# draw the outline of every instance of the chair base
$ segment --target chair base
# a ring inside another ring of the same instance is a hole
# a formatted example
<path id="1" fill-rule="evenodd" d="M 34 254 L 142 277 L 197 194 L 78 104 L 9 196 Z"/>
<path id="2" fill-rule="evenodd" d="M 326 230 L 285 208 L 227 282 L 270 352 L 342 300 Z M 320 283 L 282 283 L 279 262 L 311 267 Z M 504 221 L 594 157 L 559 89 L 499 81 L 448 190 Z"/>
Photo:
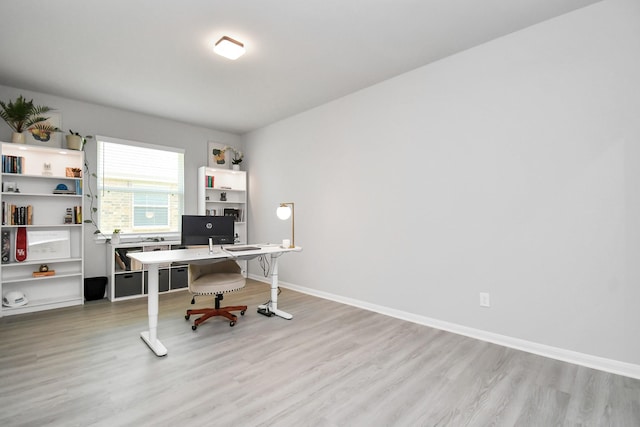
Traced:
<path id="1" fill-rule="evenodd" d="M 229 307 L 212 308 L 188 309 L 185 316 L 185 320 L 189 320 L 190 316 L 193 315 L 202 314 L 202 316 L 195 320 L 191 330 L 196 330 L 198 325 L 199 325 L 208 319 L 215 316 L 221 316 L 230 320 L 230 326 L 234 326 L 237 320 L 237 316 L 231 313 L 231 311 L 240 311 L 240 315 L 244 315 L 247 309 L 247 306 L 227 306 Z"/>

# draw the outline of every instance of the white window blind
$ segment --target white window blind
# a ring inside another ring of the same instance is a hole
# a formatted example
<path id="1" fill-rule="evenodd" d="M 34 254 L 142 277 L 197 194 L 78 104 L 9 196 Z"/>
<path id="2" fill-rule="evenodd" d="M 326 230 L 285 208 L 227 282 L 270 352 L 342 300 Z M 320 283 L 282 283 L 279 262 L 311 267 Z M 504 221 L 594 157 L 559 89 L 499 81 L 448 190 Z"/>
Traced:
<path id="1" fill-rule="evenodd" d="M 97 172 L 98 194 L 98 227 L 105 234 L 109 234 L 115 229 L 120 229 L 123 234 L 154 234 L 180 232 L 181 221 L 184 199 L 184 150 L 107 137 L 97 136 L 98 163 Z"/>

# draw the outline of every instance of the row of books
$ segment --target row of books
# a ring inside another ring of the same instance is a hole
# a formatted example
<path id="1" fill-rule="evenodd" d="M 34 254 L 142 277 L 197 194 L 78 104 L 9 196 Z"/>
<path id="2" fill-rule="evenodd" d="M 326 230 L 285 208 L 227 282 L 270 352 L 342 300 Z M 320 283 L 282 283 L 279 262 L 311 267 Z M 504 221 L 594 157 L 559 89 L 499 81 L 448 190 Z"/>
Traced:
<path id="1" fill-rule="evenodd" d="M 33 205 L 19 206 L 2 201 L 2 225 L 33 225 Z M 66 213 L 64 219 L 65 224 L 82 224 L 82 206 L 75 206 L 66 209 Z"/>
<path id="2" fill-rule="evenodd" d="M 6 202 L 2 202 L 2 225 L 32 225 L 33 213 L 33 205 L 21 206 L 17 206 Z"/>
<path id="3" fill-rule="evenodd" d="M 2 173 L 15 173 L 20 174 L 24 172 L 24 166 L 25 158 L 20 156 L 2 155 Z"/>

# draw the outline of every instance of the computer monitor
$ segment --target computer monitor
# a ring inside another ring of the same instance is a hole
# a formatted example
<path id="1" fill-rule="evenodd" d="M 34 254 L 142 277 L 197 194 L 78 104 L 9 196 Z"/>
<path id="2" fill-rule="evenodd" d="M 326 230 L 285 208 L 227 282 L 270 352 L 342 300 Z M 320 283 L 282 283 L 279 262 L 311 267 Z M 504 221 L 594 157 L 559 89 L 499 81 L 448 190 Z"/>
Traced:
<path id="1" fill-rule="evenodd" d="M 234 244 L 234 218 L 230 216 L 211 216 L 189 215 L 182 215 L 181 245 L 189 246 L 210 245 L 210 238 L 213 245 Z"/>

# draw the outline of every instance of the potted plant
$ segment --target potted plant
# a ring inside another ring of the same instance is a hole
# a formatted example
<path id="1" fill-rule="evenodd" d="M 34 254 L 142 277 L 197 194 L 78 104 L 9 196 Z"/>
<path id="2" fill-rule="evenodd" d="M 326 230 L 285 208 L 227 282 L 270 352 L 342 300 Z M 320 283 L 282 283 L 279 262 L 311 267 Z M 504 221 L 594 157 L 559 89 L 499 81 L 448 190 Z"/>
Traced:
<path id="1" fill-rule="evenodd" d="M 83 150 L 86 143 L 87 139 L 92 139 L 93 137 L 91 135 L 83 136 L 78 133 L 73 131 L 70 128 L 68 136 L 67 134 L 66 136 L 67 148 L 75 150 Z"/>
<path id="2" fill-rule="evenodd" d="M 25 143 L 25 138 L 23 132 L 48 119 L 44 114 L 52 110 L 46 106 L 34 106 L 32 99 L 28 101 L 21 95 L 14 101 L 10 101 L 7 103 L 0 101 L 0 116 L 9 126 L 13 131 L 12 142 L 17 143 Z M 57 128 L 49 127 L 49 132 L 53 131 L 57 131 Z"/>
<path id="3" fill-rule="evenodd" d="M 229 149 L 229 150 L 233 151 L 233 156 L 231 161 L 233 170 L 239 170 L 240 168 L 240 164 L 243 160 L 244 155 L 241 151 L 236 149 L 236 148 L 231 147 L 227 146 L 229 147 L 225 147 L 225 150 Z"/>
<path id="4" fill-rule="evenodd" d="M 111 239 L 111 243 L 114 245 L 116 245 L 120 243 L 120 232 L 121 230 L 116 228 L 113 231 Z"/>

